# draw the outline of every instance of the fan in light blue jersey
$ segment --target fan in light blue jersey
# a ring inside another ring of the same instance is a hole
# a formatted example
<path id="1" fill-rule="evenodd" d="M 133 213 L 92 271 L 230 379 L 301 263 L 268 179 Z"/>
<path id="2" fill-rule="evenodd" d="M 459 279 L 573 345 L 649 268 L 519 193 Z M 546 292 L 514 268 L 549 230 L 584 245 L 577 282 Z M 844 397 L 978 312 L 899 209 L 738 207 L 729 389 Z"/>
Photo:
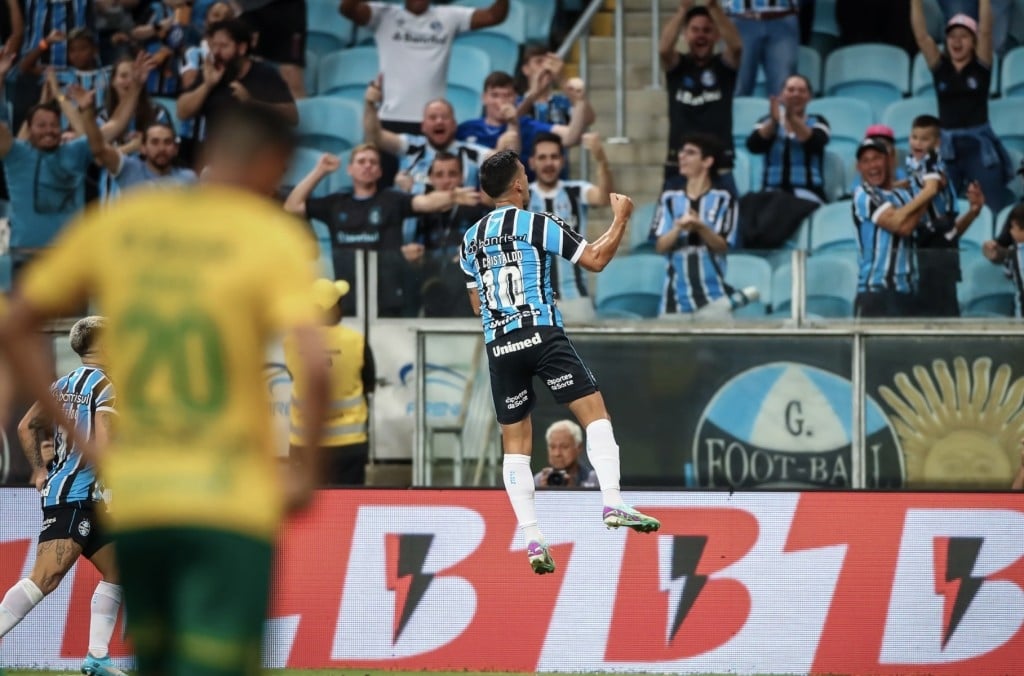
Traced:
<path id="1" fill-rule="evenodd" d="M 613 187 L 612 175 L 599 135 L 585 134 L 584 144 L 597 166 L 599 186 L 583 180 L 563 180 L 559 178 L 564 167 L 564 149 L 561 138 L 555 134 L 545 133 L 536 137 L 529 163 L 536 177 L 530 188 L 529 212 L 553 214 L 575 231 L 585 237 L 587 232 L 589 206 L 607 206 Z M 589 319 L 593 309 L 589 291 L 590 282 L 589 275 L 581 268 L 562 258 L 557 258 L 552 269 L 552 287 L 561 310 L 571 319 Z"/>

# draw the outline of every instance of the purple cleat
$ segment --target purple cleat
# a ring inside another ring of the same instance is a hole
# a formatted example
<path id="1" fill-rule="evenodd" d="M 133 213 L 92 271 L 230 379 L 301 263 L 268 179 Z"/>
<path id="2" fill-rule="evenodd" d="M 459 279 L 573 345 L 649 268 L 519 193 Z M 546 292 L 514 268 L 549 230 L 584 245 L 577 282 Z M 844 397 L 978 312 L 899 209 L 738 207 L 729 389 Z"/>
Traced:
<path id="1" fill-rule="evenodd" d="M 531 541 L 528 545 L 528 559 L 532 568 L 535 573 L 540 575 L 555 572 L 555 564 L 548 550 L 546 543 L 535 541 Z"/>
<path id="2" fill-rule="evenodd" d="M 603 507 L 603 520 L 607 528 L 627 527 L 642 533 L 657 531 L 661 525 L 660 521 L 650 516 L 646 515 L 627 505 L 623 504 L 616 507 Z"/>

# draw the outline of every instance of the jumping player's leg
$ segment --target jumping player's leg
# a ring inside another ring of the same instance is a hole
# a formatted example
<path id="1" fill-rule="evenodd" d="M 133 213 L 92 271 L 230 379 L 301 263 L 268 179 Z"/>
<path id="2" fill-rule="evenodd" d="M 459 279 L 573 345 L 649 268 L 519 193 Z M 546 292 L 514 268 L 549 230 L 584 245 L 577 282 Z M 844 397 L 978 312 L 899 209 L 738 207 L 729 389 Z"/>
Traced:
<path id="1" fill-rule="evenodd" d="M 620 485 L 620 467 L 619 448 L 616 442 L 609 415 L 600 392 L 595 392 L 572 402 L 567 405 L 579 423 L 586 431 L 587 456 L 597 475 L 604 505 L 608 507 L 615 507 L 622 504 Z"/>
<path id="2" fill-rule="evenodd" d="M 523 534 L 527 545 L 529 562 L 534 571 L 539 574 L 554 572 L 555 565 L 547 549 L 544 538 L 539 528 L 535 504 L 535 484 L 530 464 L 532 455 L 532 418 L 528 413 L 525 418 L 517 422 L 501 425 L 504 450 L 503 463 L 503 481 L 519 527 Z"/>
<path id="3" fill-rule="evenodd" d="M 81 554 L 83 548 L 70 538 L 45 540 L 38 543 L 36 559 L 29 577 L 21 580 L 8 590 L 0 604 L 0 637 L 4 636 L 26 616 L 42 599 L 56 588 Z"/>
<path id="4" fill-rule="evenodd" d="M 91 603 L 89 642 L 88 653 L 82 667 L 83 673 L 101 676 L 115 676 L 124 673 L 112 666 L 109 656 L 109 646 L 115 627 L 123 596 L 116 564 L 113 544 L 105 543 L 94 552 L 86 552 L 85 554 L 103 577 L 95 589 Z"/>

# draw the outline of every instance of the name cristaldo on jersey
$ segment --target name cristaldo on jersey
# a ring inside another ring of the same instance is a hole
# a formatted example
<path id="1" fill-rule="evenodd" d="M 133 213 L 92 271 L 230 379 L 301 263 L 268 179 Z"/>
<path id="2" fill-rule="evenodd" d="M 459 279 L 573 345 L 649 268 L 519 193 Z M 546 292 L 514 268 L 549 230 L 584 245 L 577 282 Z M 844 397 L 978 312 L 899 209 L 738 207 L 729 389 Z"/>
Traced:
<path id="1" fill-rule="evenodd" d="M 496 345 L 492 347 L 492 354 L 496 357 L 530 348 L 542 344 L 542 339 L 539 332 L 535 332 L 533 336 L 524 340 L 509 342 L 503 345 Z"/>

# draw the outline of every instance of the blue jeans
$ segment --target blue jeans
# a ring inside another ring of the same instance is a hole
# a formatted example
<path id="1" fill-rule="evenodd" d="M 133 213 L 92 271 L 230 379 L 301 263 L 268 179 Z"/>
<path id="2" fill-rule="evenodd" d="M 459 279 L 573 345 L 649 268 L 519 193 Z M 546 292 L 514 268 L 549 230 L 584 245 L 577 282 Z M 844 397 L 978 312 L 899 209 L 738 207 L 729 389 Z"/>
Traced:
<path id="1" fill-rule="evenodd" d="M 991 0 L 991 9 L 993 21 L 992 40 L 994 52 L 1001 57 L 1005 51 L 1009 28 L 1012 0 Z M 963 13 L 977 20 L 979 15 L 979 0 L 938 0 L 938 4 L 942 10 L 947 21 L 956 14 Z"/>
<path id="2" fill-rule="evenodd" d="M 969 138 L 962 138 L 953 140 L 956 156 L 955 160 L 947 165 L 948 178 L 959 196 L 965 196 L 967 183 L 976 180 L 985 196 L 986 205 L 996 214 L 1013 200 L 1013 195 L 1005 186 L 1005 178 L 1003 166 L 986 166 L 982 158 L 981 148 L 976 140 Z"/>
<path id="3" fill-rule="evenodd" d="M 759 66 L 763 65 L 766 78 L 766 96 L 781 94 L 786 78 L 796 72 L 799 44 L 799 22 L 796 14 L 781 18 L 760 21 L 735 17 L 734 21 L 743 41 L 743 52 L 735 92 L 735 96 L 751 96 L 754 92 Z"/>

